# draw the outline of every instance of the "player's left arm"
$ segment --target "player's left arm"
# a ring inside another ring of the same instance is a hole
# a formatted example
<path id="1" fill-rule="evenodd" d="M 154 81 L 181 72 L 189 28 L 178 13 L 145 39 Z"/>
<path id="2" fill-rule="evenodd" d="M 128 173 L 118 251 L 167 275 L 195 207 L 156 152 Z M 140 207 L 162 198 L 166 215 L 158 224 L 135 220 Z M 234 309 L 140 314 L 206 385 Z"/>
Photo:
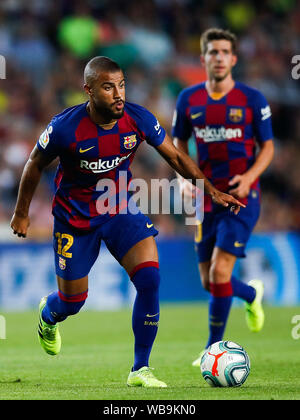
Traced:
<path id="1" fill-rule="evenodd" d="M 251 186 L 255 181 L 265 171 L 272 161 L 274 154 L 274 148 L 272 127 L 271 118 L 271 109 L 263 95 L 259 92 L 257 90 L 253 100 L 253 125 L 254 133 L 260 149 L 255 159 L 254 163 L 245 173 L 236 175 L 230 180 L 229 185 L 234 187 L 228 192 L 239 198 L 244 198 L 248 196 Z"/>
<path id="2" fill-rule="evenodd" d="M 236 215 L 239 211 L 241 206 L 246 207 L 232 196 L 219 191 L 214 187 L 192 159 L 185 153 L 181 150 L 175 147 L 170 137 L 166 134 L 162 143 L 156 147 L 161 156 L 165 159 L 170 166 L 183 177 L 191 180 L 195 186 L 198 178 L 204 181 L 204 192 L 211 196 L 213 201 L 218 204 L 222 205 L 225 207 L 232 206 Z"/>
<path id="3" fill-rule="evenodd" d="M 243 198 L 247 197 L 250 191 L 250 188 L 256 179 L 260 177 L 270 164 L 273 158 L 274 154 L 274 144 L 272 139 L 269 139 L 260 144 L 260 150 L 256 158 L 255 162 L 251 168 L 243 174 L 236 175 L 230 180 L 229 185 L 232 186 L 237 184 L 237 186 L 229 191 L 230 193 L 239 198 Z"/>

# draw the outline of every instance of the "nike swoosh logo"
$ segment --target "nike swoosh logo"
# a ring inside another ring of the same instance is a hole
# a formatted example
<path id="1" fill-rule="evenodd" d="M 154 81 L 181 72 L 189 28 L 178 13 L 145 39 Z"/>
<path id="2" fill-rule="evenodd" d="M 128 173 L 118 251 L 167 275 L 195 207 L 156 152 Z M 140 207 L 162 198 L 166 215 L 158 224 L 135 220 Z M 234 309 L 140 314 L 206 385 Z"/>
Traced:
<path id="1" fill-rule="evenodd" d="M 191 114 L 191 118 L 194 119 L 195 119 L 202 115 L 202 112 L 198 112 L 200 113 Z"/>
<path id="2" fill-rule="evenodd" d="M 153 226 L 153 222 L 152 224 L 147 224 L 149 223 L 146 224 L 147 228 L 151 228 Z"/>
<path id="3" fill-rule="evenodd" d="M 245 244 L 238 241 L 235 241 L 234 246 L 235 247 L 244 247 Z"/>
<path id="4" fill-rule="evenodd" d="M 84 153 L 94 148 L 96 146 L 92 146 L 92 147 L 85 149 L 80 148 L 79 151 L 80 153 Z"/>
<path id="5" fill-rule="evenodd" d="M 157 313 L 153 315 L 147 314 L 146 317 L 150 317 L 148 318 L 154 317 L 160 314 L 158 313 Z"/>

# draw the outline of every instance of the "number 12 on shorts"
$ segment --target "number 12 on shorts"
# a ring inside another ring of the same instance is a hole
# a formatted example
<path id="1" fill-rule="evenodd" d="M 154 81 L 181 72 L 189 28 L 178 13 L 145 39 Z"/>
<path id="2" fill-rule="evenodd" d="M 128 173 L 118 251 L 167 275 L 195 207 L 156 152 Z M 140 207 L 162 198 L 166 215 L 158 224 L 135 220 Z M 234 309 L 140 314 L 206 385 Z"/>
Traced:
<path id="1" fill-rule="evenodd" d="M 68 252 L 71 247 L 73 244 L 74 240 L 73 236 L 65 233 L 61 234 L 60 232 L 56 232 L 55 235 L 57 239 L 57 254 L 61 255 L 66 258 L 72 258 L 72 253 Z M 67 243 L 63 245 L 63 239 L 67 239 Z"/>

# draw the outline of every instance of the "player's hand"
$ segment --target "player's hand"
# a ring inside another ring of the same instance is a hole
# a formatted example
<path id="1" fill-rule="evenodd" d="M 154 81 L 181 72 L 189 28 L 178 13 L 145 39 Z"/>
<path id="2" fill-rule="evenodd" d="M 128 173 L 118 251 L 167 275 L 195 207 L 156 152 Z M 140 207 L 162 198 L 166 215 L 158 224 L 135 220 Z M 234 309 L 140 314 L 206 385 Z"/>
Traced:
<path id="1" fill-rule="evenodd" d="M 179 188 L 180 192 L 183 197 L 187 199 L 191 199 L 195 197 L 196 195 L 196 187 L 190 182 L 184 178 L 180 177 L 182 178 L 178 178 Z"/>
<path id="2" fill-rule="evenodd" d="M 26 217 L 22 217 L 15 214 L 17 213 L 14 213 L 10 225 L 12 229 L 14 234 L 18 235 L 18 237 L 21 237 L 26 238 L 28 228 L 30 224 L 30 220 L 28 216 Z"/>
<path id="3" fill-rule="evenodd" d="M 233 211 L 236 216 L 239 212 L 241 207 L 245 208 L 246 206 L 231 195 L 221 192 L 217 190 L 214 190 L 214 191 L 211 195 L 213 202 L 221 205 L 225 207 L 229 207 L 230 205 L 230 211 Z"/>
<path id="4" fill-rule="evenodd" d="M 246 175 L 248 174 L 244 174 L 242 175 L 236 175 L 229 181 L 229 185 L 231 186 L 235 186 L 236 187 L 230 190 L 229 189 L 229 193 L 239 198 L 244 198 L 248 196 L 250 192 L 250 188 L 252 183 L 252 180 Z"/>

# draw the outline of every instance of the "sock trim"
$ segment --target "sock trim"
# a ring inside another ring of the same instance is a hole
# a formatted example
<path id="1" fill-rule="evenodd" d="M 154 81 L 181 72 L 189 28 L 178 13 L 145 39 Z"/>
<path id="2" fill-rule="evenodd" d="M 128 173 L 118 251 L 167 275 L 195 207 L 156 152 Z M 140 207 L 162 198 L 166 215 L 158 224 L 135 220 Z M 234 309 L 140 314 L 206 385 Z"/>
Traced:
<path id="1" fill-rule="evenodd" d="M 58 291 L 58 295 L 61 300 L 65 302 L 81 302 L 87 299 L 88 294 L 88 290 L 87 290 L 84 292 L 77 294 L 73 295 L 69 295 L 65 294 L 59 290 Z"/>
<path id="2" fill-rule="evenodd" d="M 233 291 L 231 281 L 230 281 L 226 283 L 215 284 L 217 283 L 210 283 L 210 293 L 215 297 L 226 297 L 231 296 L 233 295 Z"/>
<path id="3" fill-rule="evenodd" d="M 129 275 L 131 279 L 139 270 L 148 267 L 152 267 L 159 268 L 159 263 L 154 261 L 149 261 L 137 265 L 132 271 Z"/>

